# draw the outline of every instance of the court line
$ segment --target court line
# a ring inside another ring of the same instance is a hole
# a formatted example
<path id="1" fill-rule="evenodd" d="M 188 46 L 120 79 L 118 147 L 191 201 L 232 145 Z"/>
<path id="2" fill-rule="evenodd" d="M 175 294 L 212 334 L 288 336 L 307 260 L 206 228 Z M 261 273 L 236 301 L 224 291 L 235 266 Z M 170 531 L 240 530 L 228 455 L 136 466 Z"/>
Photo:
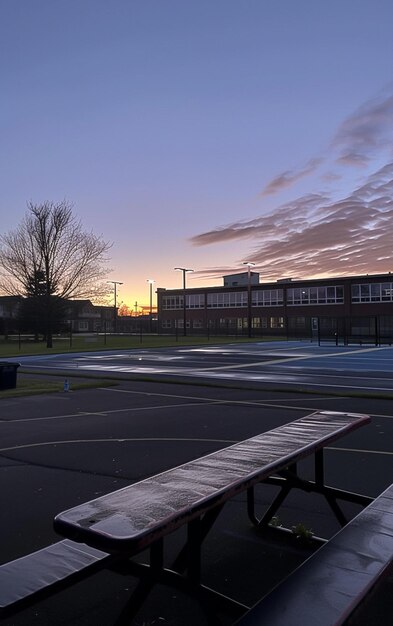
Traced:
<path id="1" fill-rule="evenodd" d="M 167 394 L 155 392 L 147 392 L 113 388 L 98 388 L 102 391 L 131 394 L 135 395 L 156 396 L 167 398 L 176 398 L 182 400 L 194 400 L 195 402 L 161 405 L 154 405 L 146 407 L 130 407 L 119 409 L 111 409 L 101 412 L 97 412 L 81 411 L 77 413 L 40 417 L 23 418 L 11 420 L 1 420 L 0 424 L 10 425 L 23 422 L 34 422 L 74 418 L 99 415 L 108 416 L 114 413 L 128 412 L 132 412 L 170 408 L 180 408 L 188 406 L 200 406 L 225 404 L 232 405 L 280 409 L 296 411 L 316 411 L 319 407 L 311 406 L 293 406 L 289 404 L 282 403 L 283 401 L 279 399 L 249 400 L 236 400 L 217 398 L 207 398 L 195 396 L 188 396 L 173 394 Z M 351 398 L 331 397 L 322 398 L 312 398 L 311 401 L 318 401 L 325 400 L 334 401 L 351 400 Z M 370 414 L 371 417 L 393 419 L 393 415 L 374 414 Z M 290 400 L 290 402 L 303 402 L 304 398 Z"/>
<path id="2" fill-rule="evenodd" d="M 221 369 L 245 368 L 250 367 L 254 365 L 265 365 L 278 364 L 287 362 L 291 362 L 310 359 L 321 358 L 330 358 L 336 356 L 343 356 L 354 355 L 367 352 L 383 350 L 387 348 L 381 347 L 372 347 L 374 348 L 360 349 L 349 351 L 344 353 L 338 352 L 323 355 L 317 354 L 290 357 L 282 359 L 276 359 L 269 361 L 257 362 L 247 364 L 235 365 L 231 365 L 219 367 L 208 368 L 204 368 L 200 371 L 207 371 Z"/>
<path id="3" fill-rule="evenodd" d="M 393 450 L 392 452 L 386 451 L 370 450 L 366 450 L 351 448 L 330 447 L 326 447 L 325 450 L 338 451 L 350 452 L 361 453 L 373 454 L 380 455 L 393 456 Z"/>
<path id="4" fill-rule="evenodd" d="M 205 439 L 200 438 L 117 438 L 113 439 L 85 439 L 69 440 L 45 442 L 19 445 L 4 448 L 0 448 L 0 453 L 8 452 L 22 449 L 73 444 L 98 443 L 113 443 L 146 442 L 176 442 L 215 443 L 226 443 L 230 445 L 241 442 L 242 440 Z M 387 456 L 393 456 L 393 452 L 387 451 L 371 450 L 334 447 L 326 447 L 325 450 L 329 450 L 337 452 L 351 452 L 365 454 L 373 454 Z"/>
<path id="5" fill-rule="evenodd" d="M 139 442 L 193 442 L 222 443 L 230 445 L 238 443 L 238 440 L 209 439 L 197 438 L 146 438 L 142 437 L 140 438 L 117 438 L 109 439 L 111 438 L 99 439 L 82 439 L 44 442 L 28 444 L 23 444 L 4 448 L 0 448 L 0 453 L 9 452 L 15 450 L 31 448 L 71 444 L 98 443 L 116 443 Z"/>
<path id="6" fill-rule="evenodd" d="M 283 402 L 279 399 L 250 400 L 236 400 L 210 399 L 213 403 L 231 404 L 235 405 L 256 406 L 269 408 L 280 408 L 288 410 L 317 411 L 319 408 L 304 406 L 293 406 L 286 404 L 272 404 L 274 403 Z M 152 392 L 145 392 L 122 389 L 111 388 L 100 388 L 100 390 L 121 393 L 149 395 L 190 399 L 198 399 L 198 397 L 177 395 L 173 394 L 167 394 Z M 330 400 L 334 401 L 351 400 L 353 399 L 349 397 L 344 398 L 328 396 L 330 397 L 314 398 L 309 400 Z M 390 419 L 393 419 L 393 415 L 373 414 L 368 414 L 372 417 L 378 417 Z M 291 401 L 298 402 L 304 401 L 304 397 L 299 399 L 289 400 Z M 173 405 L 176 406 L 183 406 L 181 405 Z"/>
<path id="7" fill-rule="evenodd" d="M 193 406 L 199 406 L 201 402 L 191 402 L 189 403 L 182 403 L 170 405 L 159 405 L 144 407 L 131 407 L 119 409 L 113 409 L 103 412 L 84 412 L 80 412 L 73 414 L 54 416 L 50 416 L 33 418 L 22 418 L 14 420 L 2 420 L 0 424 L 12 424 L 26 422 L 34 422 L 51 420 L 73 418 L 90 416 L 107 416 L 111 414 L 125 412 L 141 411 L 170 408 Z M 213 401 L 204 402 L 204 405 L 209 404 L 215 405 L 224 403 L 226 402 L 221 400 Z"/>

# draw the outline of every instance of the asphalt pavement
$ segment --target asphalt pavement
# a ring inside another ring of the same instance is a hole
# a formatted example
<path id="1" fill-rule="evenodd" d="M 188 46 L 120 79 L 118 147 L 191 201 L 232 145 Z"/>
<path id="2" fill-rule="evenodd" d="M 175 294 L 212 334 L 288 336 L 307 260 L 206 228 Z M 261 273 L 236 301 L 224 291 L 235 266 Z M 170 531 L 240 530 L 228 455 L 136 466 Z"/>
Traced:
<path id="1" fill-rule="evenodd" d="M 313 395 L 257 389 L 247 389 L 122 380 L 114 387 L 73 391 L 71 378 L 71 391 L 26 398 L 2 399 L 0 403 L 0 470 L 3 506 L 0 518 L 1 562 L 6 562 L 59 540 L 52 527 L 53 517 L 60 511 L 159 472 L 275 427 L 319 409 L 372 414 L 372 423 L 339 441 L 326 452 L 327 483 L 373 496 L 380 493 L 392 482 L 393 454 L 393 406 L 391 400 L 327 396 L 323 392 Z M 260 535 L 251 527 L 246 514 L 244 496 L 239 496 L 227 505 L 207 541 L 204 550 L 203 575 L 207 584 L 250 606 L 305 559 L 312 549 L 295 542 Z M 113 573 L 103 572 L 5 621 L 6 626 L 48 625 L 109 626 L 120 611 L 136 581 Z M 195 601 L 174 590 L 158 587 L 132 623 L 138 625 L 202 626 L 207 622 Z M 329 538 L 338 528 L 330 510 L 318 496 L 296 492 L 292 494 L 279 514 L 281 522 L 290 527 L 300 522 L 318 534 Z M 88 370 L 92 363 L 103 362 L 106 376 L 109 366 L 121 367 L 122 360 L 129 364 L 129 355 L 57 356 L 50 360 L 59 373 L 67 362 L 68 371 L 75 375 Z M 224 367 L 229 364 L 226 355 L 213 355 L 214 365 L 206 355 L 192 354 L 192 366 Z M 391 615 L 392 594 L 385 592 L 376 624 L 384 625 L 384 615 Z M 258 491 L 258 507 L 263 509 L 271 499 L 272 488 L 264 485 Z M 169 557 L 180 546 L 181 532 L 171 537 L 167 547 Z M 236 355 L 236 365 L 248 365 L 251 351 Z M 160 358 L 180 357 L 178 351 L 164 350 Z M 256 345 L 252 359 L 262 361 Z M 348 516 L 356 513 L 355 507 L 347 506 Z M 310 464 L 305 461 L 304 472 L 310 472 Z"/>

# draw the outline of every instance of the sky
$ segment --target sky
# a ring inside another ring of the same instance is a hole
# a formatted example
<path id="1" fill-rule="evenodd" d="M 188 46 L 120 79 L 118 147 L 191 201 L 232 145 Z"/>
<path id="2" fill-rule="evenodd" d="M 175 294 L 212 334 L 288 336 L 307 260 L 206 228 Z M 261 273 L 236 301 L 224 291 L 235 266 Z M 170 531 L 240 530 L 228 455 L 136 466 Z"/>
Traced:
<path id="1" fill-rule="evenodd" d="M 194 269 L 187 276 L 187 287 L 222 285 L 222 275 L 245 270 L 244 261 L 254 261 L 262 283 L 288 277 L 301 278 L 385 272 L 392 271 L 393 189 L 393 0 L 151 0 L 0 0 L 0 210 L 2 235 L 16 228 L 27 210 L 27 202 L 68 201 L 85 229 L 112 242 L 109 279 L 124 283 L 117 288 L 118 302 L 133 307 L 149 304 L 149 279 L 155 279 L 154 287 L 176 288 L 182 286 L 182 275 L 175 267 Z"/>

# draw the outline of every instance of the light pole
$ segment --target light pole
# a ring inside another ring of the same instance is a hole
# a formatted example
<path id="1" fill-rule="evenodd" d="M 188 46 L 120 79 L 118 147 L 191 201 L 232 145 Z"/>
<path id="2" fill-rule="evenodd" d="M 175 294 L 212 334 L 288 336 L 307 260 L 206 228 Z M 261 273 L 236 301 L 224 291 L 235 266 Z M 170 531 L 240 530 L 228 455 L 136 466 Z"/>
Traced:
<path id="1" fill-rule="evenodd" d="M 117 285 L 122 285 L 123 283 L 124 282 L 116 281 L 107 281 L 107 283 L 115 285 L 114 286 L 114 333 L 116 333 L 117 325 Z"/>
<path id="2" fill-rule="evenodd" d="M 255 266 L 255 262 L 243 262 L 243 265 L 247 265 L 248 271 L 248 326 L 248 337 L 251 338 L 252 336 L 252 312 L 251 308 L 252 304 L 251 293 L 251 267 Z"/>
<path id="3" fill-rule="evenodd" d="M 195 271 L 192 269 L 185 268 L 179 267 L 175 267 L 174 269 L 183 273 L 183 334 L 185 337 L 187 333 L 186 330 L 186 273 Z"/>
<path id="4" fill-rule="evenodd" d="M 152 279 L 147 279 L 147 281 L 149 284 L 150 305 L 149 308 L 149 325 L 150 333 L 152 330 L 152 310 L 153 290 L 153 285 L 155 281 Z"/>

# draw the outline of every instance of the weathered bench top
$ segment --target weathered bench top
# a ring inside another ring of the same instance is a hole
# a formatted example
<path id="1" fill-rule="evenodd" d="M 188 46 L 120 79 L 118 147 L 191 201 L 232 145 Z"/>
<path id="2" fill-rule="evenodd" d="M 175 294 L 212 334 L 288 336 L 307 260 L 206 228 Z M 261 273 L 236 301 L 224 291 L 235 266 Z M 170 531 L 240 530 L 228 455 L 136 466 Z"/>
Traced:
<path id="1" fill-rule="evenodd" d="M 123 551 L 131 554 L 135 554 L 170 532 L 273 474 L 323 448 L 344 435 L 368 423 L 371 418 L 363 415 L 323 411 L 314 413 L 254 437 L 192 461 L 61 513 L 55 517 L 54 528 L 62 535 L 109 552 Z"/>
<path id="2" fill-rule="evenodd" d="M 46 588 L 61 583 L 63 587 L 66 579 L 70 583 L 76 578 L 82 569 L 87 576 L 87 572 L 98 570 L 102 567 L 102 562 L 109 558 L 108 554 L 85 545 L 73 542 L 66 539 L 52 545 L 0 566 L 0 613 L 32 596 L 37 596 L 41 592 L 45 592 Z"/>

